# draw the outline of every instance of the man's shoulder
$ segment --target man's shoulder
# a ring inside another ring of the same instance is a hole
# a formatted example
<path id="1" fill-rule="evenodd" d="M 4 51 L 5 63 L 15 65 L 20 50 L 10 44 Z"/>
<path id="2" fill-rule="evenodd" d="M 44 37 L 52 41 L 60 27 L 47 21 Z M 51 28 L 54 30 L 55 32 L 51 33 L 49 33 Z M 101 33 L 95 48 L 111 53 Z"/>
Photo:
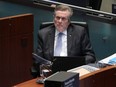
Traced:
<path id="1" fill-rule="evenodd" d="M 39 32 L 42 32 L 40 33 L 45 32 L 43 33 L 51 31 L 54 27 L 53 23 L 52 25 L 50 25 L 39 30 Z"/>
<path id="2" fill-rule="evenodd" d="M 85 27 L 80 25 L 71 23 L 70 26 L 74 28 L 85 28 Z"/>
<path id="3" fill-rule="evenodd" d="M 77 32 L 82 31 L 86 30 L 84 29 L 86 28 L 80 25 L 74 24 L 70 24 L 69 29 L 71 29 L 76 32 L 77 30 Z"/>
<path id="4" fill-rule="evenodd" d="M 50 24 L 52 25 L 47 25 L 49 26 L 44 27 L 41 29 L 39 30 L 45 30 L 49 29 L 54 28 L 54 24 Z"/>
<path id="5" fill-rule="evenodd" d="M 81 34 L 87 32 L 85 33 L 89 34 L 89 31 L 87 27 L 85 26 L 86 27 L 79 25 L 75 24 L 71 24 L 71 25 L 70 29 L 74 32 L 76 33 L 80 33 Z"/>

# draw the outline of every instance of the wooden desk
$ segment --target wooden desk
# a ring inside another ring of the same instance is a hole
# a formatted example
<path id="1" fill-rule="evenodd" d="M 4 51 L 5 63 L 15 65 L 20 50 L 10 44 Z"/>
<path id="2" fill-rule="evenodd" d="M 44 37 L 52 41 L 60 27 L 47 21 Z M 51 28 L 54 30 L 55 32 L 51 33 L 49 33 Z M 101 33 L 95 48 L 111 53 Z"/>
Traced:
<path id="1" fill-rule="evenodd" d="M 43 84 L 37 84 L 36 81 L 38 79 L 33 79 L 28 81 L 27 81 L 14 86 L 12 87 L 43 87 Z"/>
<path id="2" fill-rule="evenodd" d="M 88 74 L 80 77 L 80 87 L 116 87 L 116 83 L 115 85 L 116 79 L 116 66 L 108 66 L 110 67 L 103 68 L 99 70 Z M 38 84 L 36 83 L 36 79 L 32 79 L 32 80 L 27 81 L 16 85 L 12 87 L 43 87 L 43 84 Z"/>

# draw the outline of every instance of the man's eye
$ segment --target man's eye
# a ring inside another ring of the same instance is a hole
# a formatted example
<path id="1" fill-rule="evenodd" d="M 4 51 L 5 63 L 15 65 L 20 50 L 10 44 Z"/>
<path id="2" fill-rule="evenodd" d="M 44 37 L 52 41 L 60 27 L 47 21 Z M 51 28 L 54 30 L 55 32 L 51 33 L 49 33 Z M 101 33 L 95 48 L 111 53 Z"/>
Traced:
<path id="1" fill-rule="evenodd" d="M 58 20 L 62 19 L 63 21 L 67 19 L 68 18 L 62 17 L 56 17 L 57 21 Z"/>
<path id="2" fill-rule="evenodd" d="M 66 18 L 62 18 L 62 20 L 66 20 Z"/>
<path id="3" fill-rule="evenodd" d="M 60 19 L 60 17 L 56 17 L 56 19 Z"/>

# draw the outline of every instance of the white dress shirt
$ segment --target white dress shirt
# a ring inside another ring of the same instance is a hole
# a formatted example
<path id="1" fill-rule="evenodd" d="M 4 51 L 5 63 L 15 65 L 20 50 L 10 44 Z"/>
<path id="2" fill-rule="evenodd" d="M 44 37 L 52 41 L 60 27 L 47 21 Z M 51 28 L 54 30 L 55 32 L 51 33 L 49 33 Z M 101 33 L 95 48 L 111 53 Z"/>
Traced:
<path id="1" fill-rule="evenodd" d="M 63 33 L 62 40 L 62 47 L 61 51 L 60 56 L 67 56 L 67 30 L 66 30 L 61 33 Z M 58 32 L 56 28 L 55 35 L 55 37 L 54 44 L 55 42 L 54 46 L 54 50 L 55 50 L 57 38 L 59 33 L 59 30 Z"/>

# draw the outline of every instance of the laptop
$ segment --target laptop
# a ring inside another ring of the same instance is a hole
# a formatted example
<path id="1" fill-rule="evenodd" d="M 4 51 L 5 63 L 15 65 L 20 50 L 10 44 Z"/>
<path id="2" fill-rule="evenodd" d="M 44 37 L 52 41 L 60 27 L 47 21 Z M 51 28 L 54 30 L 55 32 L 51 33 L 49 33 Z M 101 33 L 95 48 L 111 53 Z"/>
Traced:
<path id="1" fill-rule="evenodd" d="M 55 57 L 54 58 L 52 68 L 53 73 L 54 73 L 58 71 L 66 71 L 70 69 L 78 67 L 86 64 L 85 57 L 81 56 L 65 57 L 57 56 Z"/>

